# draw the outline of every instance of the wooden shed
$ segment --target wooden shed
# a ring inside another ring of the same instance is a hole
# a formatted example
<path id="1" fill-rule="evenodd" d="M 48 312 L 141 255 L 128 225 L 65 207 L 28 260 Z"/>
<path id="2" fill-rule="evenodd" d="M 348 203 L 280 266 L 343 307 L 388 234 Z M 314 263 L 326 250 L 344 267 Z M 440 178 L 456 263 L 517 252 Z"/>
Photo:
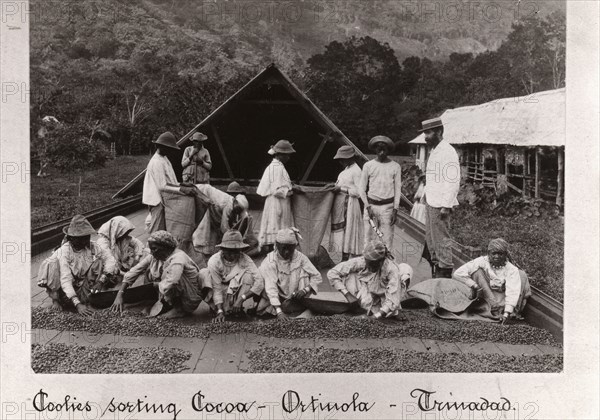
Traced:
<path id="1" fill-rule="evenodd" d="M 463 179 L 495 188 L 500 195 L 510 189 L 520 194 L 552 200 L 561 206 L 564 195 L 564 158 L 566 131 L 566 92 L 562 89 L 540 92 L 523 97 L 505 98 L 478 105 L 447 110 L 441 116 L 444 127 L 444 138 L 457 149 L 461 163 Z M 429 148 L 425 142 L 423 133 L 408 143 L 413 147 L 416 164 L 424 170 L 429 153 Z"/>
<path id="2" fill-rule="evenodd" d="M 341 145 L 352 145 L 361 161 L 366 161 L 366 157 L 292 81 L 272 63 L 181 138 L 178 143 L 182 150 L 170 159 L 179 178 L 181 171 L 181 156 L 185 147 L 191 144 L 189 139 L 197 131 L 205 133 L 209 138 L 205 145 L 209 149 L 213 163 L 211 174 L 211 185 L 225 185 L 234 180 L 250 188 L 257 185 L 264 170 L 272 158 L 267 153 L 271 145 L 284 138 L 292 142 L 297 152 L 286 166 L 293 181 L 301 185 L 318 184 L 335 181 L 341 169 L 332 158 Z M 141 192 L 145 170 L 115 194 L 114 198 L 122 198 Z"/>

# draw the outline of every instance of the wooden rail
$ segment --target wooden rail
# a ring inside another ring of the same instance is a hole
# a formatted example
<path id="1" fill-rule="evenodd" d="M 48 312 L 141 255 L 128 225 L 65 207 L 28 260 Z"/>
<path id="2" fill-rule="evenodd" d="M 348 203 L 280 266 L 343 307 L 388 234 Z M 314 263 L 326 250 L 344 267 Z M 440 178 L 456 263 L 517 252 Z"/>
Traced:
<path id="1" fill-rule="evenodd" d="M 532 295 L 529 299 L 523 315 L 529 324 L 541 328 L 545 329 L 552 333 L 557 340 L 562 343 L 563 339 L 563 304 L 532 285 Z M 400 211 L 396 226 L 404 230 L 411 236 L 419 241 L 425 242 L 425 226 L 405 213 Z M 459 266 L 480 255 L 469 255 L 467 250 L 463 249 L 457 244 L 453 249 L 454 262 L 455 266 Z"/>

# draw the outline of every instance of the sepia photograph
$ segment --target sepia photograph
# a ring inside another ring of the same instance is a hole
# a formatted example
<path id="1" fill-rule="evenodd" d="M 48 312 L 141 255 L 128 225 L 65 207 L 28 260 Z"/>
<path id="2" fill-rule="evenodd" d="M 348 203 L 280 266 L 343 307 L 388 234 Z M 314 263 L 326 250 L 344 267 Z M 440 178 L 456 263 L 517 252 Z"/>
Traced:
<path id="1" fill-rule="evenodd" d="M 29 93 L 31 264 L 31 367 L 36 374 L 417 373 L 563 373 L 567 106 L 566 67 L 567 1 L 411 1 L 79 0 L 30 0 L 29 5 Z"/>

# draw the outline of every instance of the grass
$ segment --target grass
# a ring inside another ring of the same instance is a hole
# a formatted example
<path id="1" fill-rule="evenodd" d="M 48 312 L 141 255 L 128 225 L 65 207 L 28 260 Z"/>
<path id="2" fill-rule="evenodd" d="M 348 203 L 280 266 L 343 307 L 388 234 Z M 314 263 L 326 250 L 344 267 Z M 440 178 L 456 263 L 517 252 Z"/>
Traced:
<path id="1" fill-rule="evenodd" d="M 31 177 L 31 223 L 32 229 L 63 219 L 71 217 L 75 214 L 85 212 L 116 201 L 111 198 L 118 190 L 129 182 L 147 166 L 150 157 L 146 155 L 140 156 L 120 156 L 107 162 L 105 167 L 88 171 L 81 174 L 81 190 L 79 196 L 79 174 L 65 174 L 51 168 L 46 171 L 50 175 L 44 178 Z"/>
<path id="2" fill-rule="evenodd" d="M 531 217 L 518 216 L 514 217 L 505 217 L 493 214 L 489 211 L 476 210 L 463 205 L 456 210 L 453 218 L 451 230 L 455 240 L 465 246 L 479 247 L 485 251 L 489 240 L 501 236 L 511 244 L 511 252 L 514 262 L 528 274 L 531 284 L 563 303 L 564 287 L 564 223 L 562 218 L 549 216 Z"/>

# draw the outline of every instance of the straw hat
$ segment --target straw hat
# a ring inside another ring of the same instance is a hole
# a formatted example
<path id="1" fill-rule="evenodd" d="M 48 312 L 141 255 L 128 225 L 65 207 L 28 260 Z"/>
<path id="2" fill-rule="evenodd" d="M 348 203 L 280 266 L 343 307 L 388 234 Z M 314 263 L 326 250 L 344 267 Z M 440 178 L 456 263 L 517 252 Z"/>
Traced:
<path id="1" fill-rule="evenodd" d="M 215 246 L 222 249 L 246 249 L 250 246 L 243 242 L 243 238 L 241 234 L 238 230 L 233 230 L 233 229 L 226 232 L 225 233 L 220 244 Z"/>
<path id="2" fill-rule="evenodd" d="M 379 135 L 374 137 L 369 141 L 368 145 L 369 149 L 374 150 L 376 146 L 377 143 L 383 143 L 387 145 L 389 150 L 393 150 L 395 146 L 393 142 L 390 138 L 386 136 Z"/>
<path id="3" fill-rule="evenodd" d="M 180 150 L 179 146 L 176 143 L 176 139 L 174 135 L 170 132 L 165 132 L 159 136 L 157 140 L 153 141 L 152 143 L 165 146 L 173 149 Z"/>
<path id="4" fill-rule="evenodd" d="M 95 229 L 91 225 L 87 219 L 82 215 L 75 215 L 71 221 L 69 226 L 63 227 L 63 233 L 69 236 L 75 237 L 79 237 L 88 236 L 96 233 Z"/>
<path id="5" fill-rule="evenodd" d="M 270 150 L 267 152 L 271 155 L 273 155 L 277 153 L 287 154 L 291 154 L 296 152 L 291 143 L 287 140 L 279 140 L 275 145 L 271 146 Z"/>
<path id="6" fill-rule="evenodd" d="M 417 131 L 422 132 L 439 127 L 443 127 L 443 124 L 441 118 L 435 118 L 427 120 L 426 120 L 422 122 L 422 128 Z"/>
<path id="7" fill-rule="evenodd" d="M 197 133 L 194 133 L 191 139 L 191 141 L 198 141 L 202 142 L 207 140 L 208 138 L 205 134 L 200 132 L 195 132 Z"/>
<path id="8" fill-rule="evenodd" d="M 348 145 L 346 145 L 340 147 L 337 152 L 333 159 L 349 159 L 355 156 L 355 151 L 353 147 Z"/>

